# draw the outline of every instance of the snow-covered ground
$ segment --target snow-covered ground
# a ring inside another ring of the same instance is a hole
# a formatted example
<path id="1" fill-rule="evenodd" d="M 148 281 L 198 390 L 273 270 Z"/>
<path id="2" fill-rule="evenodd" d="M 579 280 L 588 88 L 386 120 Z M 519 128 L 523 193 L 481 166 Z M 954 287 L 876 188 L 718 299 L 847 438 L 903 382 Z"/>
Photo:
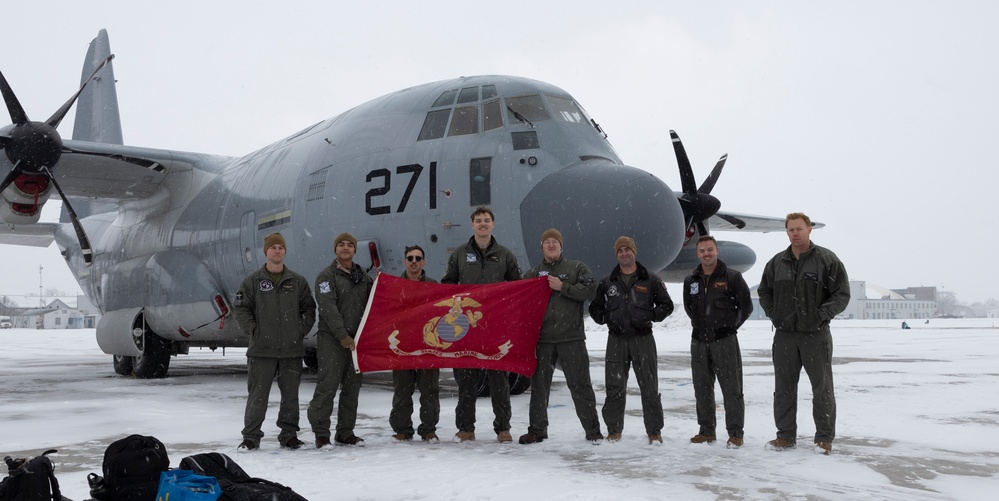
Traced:
<path id="1" fill-rule="evenodd" d="M 720 443 L 696 446 L 687 442 L 697 431 L 688 360 L 689 328 L 685 319 L 671 319 L 658 329 L 660 387 L 666 412 L 665 445 L 649 446 L 644 435 L 639 398 L 633 376 L 623 441 L 593 446 L 585 441 L 559 371 L 551 399 L 549 441 L 529 446 L 495 443 L 491 429 L 492 414 L 488 399 L 480 399 L 477 413 L 479 442 L 452 444 L 455 397 L 448 391 L 442 399 L 441 444 L 394 443 L 388 423 L 391 395 L 386 375 L 369 375 L 361 394 L 357 434 L 367 440 L 364 448 L 281 450 L 276 441 L 276 385 L 260 451 L 237 454 L 246 393 L 244 350 L 228 350 L 226 356 L 203 349 L 173 360 L 169 379 L 139 380 L 114 375 L 109 357 L 98 350 L 92 330 L 0 330 L 0 455 L 33 456 L 50 447 L 60 450 L 53 458 L 64 495 L 76 501 L 88 497 L 87 472 L 100 472 L 105 447 L 114 440 L 133 433 L 154 435 L 166 444 L 173 466 L 189 454 L 213 451 L 228 453 L 250 474 L 286 484 L 310 500 L 577 499 L 992 499 L 999 486 L 999 323 L 994 319 L 911 321 L 912 330 L 900 330 L 901 321 L 838 321 L 833 324 L 838 435 L 832 456 L 816 455 L 809 446 L 782 453 L 764 450 L 764 443 L 774 437 L 772 414 L 773 371 L 770 359 L 771 330 L 768 322 L 750 321 L 740 333 L 745 368 L 746 444 L 741 450 L 725 449 L 720 390 L 718 394 Z M 603 402 L 605 333 L 599 326 L 587 323 L 594 384 L 599 404 Z M 807 379 L 803 373 L 799 406 L 799 445 L 809 445 L 814 430 Z M 527 431 L 529 393 L 513 397 L 514 438 Z M 316 376 L 305 375 L 301 389 L 303 441 L 313 443 L 304 411 L 311 396 Z"/>

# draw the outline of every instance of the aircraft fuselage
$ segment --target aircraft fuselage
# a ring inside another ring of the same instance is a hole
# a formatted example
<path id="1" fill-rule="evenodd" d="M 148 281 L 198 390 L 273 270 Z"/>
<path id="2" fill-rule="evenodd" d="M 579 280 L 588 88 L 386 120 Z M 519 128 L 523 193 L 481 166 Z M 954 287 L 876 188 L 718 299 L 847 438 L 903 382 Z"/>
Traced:
<path id="1" fill-rule="evenodd" d="M 375 256 L 383 273 L 401 274 L 404 246 L 418 244 L 426 250 L 428 276 L 441 277 L 449 254 L 471 237 L 470 215 L 476 205 L 488 205 L 496 214 L 495 238 L 514 252 L 524 270 L 540 261 L 539 234 L 555 226 L 565 235 L 565 256 L 585 261 L 599 278 L 615 266 L 612 243 L 619 234 L 637 237 L 640 261 L 654 271 L 664 268 L 679 252 L 685 227 L 673 190 L 649 173 L 623 165 L 609 142 L 569 94 L 549 84 L 516 77 L 482 76 L 421 85 L 379 98 L 238 159 L 189 154 L 190 169 L 170 173 L 158 195 L 122 204 L 117 212 L 93 215 L 83 220 L 94 246 L 94 266 L 84 267 L 70 229 L 56 235 L 86 295 L 110 317 L 98 331 L 99 341 L 105 352 L 133 356 L 138 354 L 122 331 L 130 331 L 140 310 L 144 321 L 160 337 L 196 346 L 240 346 L 248 341 L 231 317 L 224 318 L 244 277 L 263 264 L 262 237 L 277 230 L 287 238 L 287 265 L 311 279 L 333 260 L 332 238 L 341 232 L 352 232 L 360 241 L 354 261 L 369 269 Z"/>

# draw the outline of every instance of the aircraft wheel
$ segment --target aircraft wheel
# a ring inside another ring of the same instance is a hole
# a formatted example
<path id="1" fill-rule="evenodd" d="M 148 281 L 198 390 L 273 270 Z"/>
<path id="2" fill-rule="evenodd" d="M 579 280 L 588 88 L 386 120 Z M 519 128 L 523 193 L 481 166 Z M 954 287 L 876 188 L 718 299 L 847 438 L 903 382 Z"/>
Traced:
<path id="1" fill-rule="evenodd" d="M 510 389 L 511 395 L 518 395 L 522 394 L 530 388 L 531 384 L 531 378 L 526 376 L 511 372 L 509 373 Z"/>
<path id="2" fill-rule="evenodd" d="M 171 342 L 161 337 L 150 331 L 146 330 L 143 335 L 144 337 L 144 349 L 141 355 L 134 357 L 134 371 L 135 377 L 142 379 L 150 379 L 166 377 L 170 362 L 171 353 L 170 352 Z"/>
<path id="3" fill-rule="evenodd" d="M 486 370 L 480 370 L 477 385 L 477 397 L 482 398 L 490 396 L 490 387 L 487 372 Z"/>
<path id="4" fill-rule="evenodd" d="M 530 388 L 531 384 L 531 378 L 512 372 L 508 374 L 510 385 L 510 395 L 517 395 L 522 394 Z M 490 387 L 488 377 L 486 370 L 481 370 L 479 376 L 477 390 L 477 396 L 480 398 L 490 396 Z"/>
<path id="5" fill-rule="evenodd" d="M 133 357 L 120 355 L 113 355 L 113 365 L 115 373 L 122 375 L 131 375 L 133 370 Z"/>
<path id="6" fill-rule="evenodd" d="M 307 370 L 313 373 L 317 372 L 318 368 L 318 355 L 316 350 L 309 350 L 307 349 L 303 358 L 303 363 Z"/>

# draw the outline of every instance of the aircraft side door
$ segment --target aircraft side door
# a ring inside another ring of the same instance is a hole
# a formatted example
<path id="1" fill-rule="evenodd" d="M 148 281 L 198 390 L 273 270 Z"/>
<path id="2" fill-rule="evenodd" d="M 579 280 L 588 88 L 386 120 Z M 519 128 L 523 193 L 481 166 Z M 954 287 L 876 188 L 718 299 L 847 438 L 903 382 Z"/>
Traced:
<path id="1" fill-rule="evenodd" d="M 243 276 L 247 276 L 262 266 L 259 260 L 262 251 L 258 242 L 262 242 L 257 236 L 257 224 L 255 212 L 251 210 L 246 212 L 242 215 L 240 227 L 240 248 L 241 252 L 240 261 L 242 262 Z"/>

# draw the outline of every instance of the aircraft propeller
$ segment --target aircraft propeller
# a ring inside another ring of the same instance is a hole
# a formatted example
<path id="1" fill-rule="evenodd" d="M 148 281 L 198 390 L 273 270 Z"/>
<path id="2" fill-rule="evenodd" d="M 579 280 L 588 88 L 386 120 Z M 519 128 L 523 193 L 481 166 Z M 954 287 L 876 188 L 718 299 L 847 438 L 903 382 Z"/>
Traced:
<path id="1" fill-rule="evenodd" d="M 704 221 L 717 213 L 721 205 L 719 200 L 710 194 L 718 179 L 727 160 L 727 154 L 723 154 L 709 175 L 698 188 L 684 147 L 678 135 L 674 130 L 669 130 L 677 159 L 680 174 L 682 193 L 678 200 L 683 211 L 685 224 L 685 244 L 695 234 L 695 229 L 701 235 L 708 235 L 708 231 Z M 745 222 L 735 217 L 726 215 L 719 215 L 740 229 L 745 226 Z"/>
<path id="2" fill-rule="evenodd" d="M 91 265 L 93 255 L 89 240 L 77 215 L 52 173 L 64 150 L 63 141 L 56 129 L 89 82 L 113 59 L 115 55 L 110 55 L 98 66 L 75 94 L 65 103 L 45 122 L 30 121 L 9 84 L 0 72 L 0 88 L 13 123 L 13 128 L 9 129 L 9 135 L 0 136 L 0 149 L 4 150 L 13 167 L 0 184 L 0 194 L 20 178 L 25 184 L 34 183 L 36 193 L 42 192 L 49 182 L 53 185 L 61 198 L 76 232 L 86 266 Z"/>

